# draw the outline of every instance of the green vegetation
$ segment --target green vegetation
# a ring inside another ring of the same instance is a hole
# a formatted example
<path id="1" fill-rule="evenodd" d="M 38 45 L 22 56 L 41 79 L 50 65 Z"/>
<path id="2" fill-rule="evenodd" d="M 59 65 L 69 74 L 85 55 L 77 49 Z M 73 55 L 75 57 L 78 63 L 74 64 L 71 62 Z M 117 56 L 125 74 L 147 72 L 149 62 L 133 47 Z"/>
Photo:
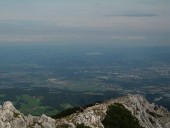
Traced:
<path id="1" fill-rule="evenodd" d="M 96 95 L 87 95 L 88 92 L 79 92 L 67 90 L 62 90 L 54 88 L 40 87 L 31 88 L 33 87 L 28 87 L 26 88 L 16 88 L 0 89 L 0 94 L 4 94 L 0 98 L 0 102 L 1 106 L 5 101 L 11 101 L 13 102 L 15 107 L 23 113 L 27 115 L 28 113 L 33 115 L 37 115 L 45 114 L 49 116 L 55 115 L 64 110 L 78 106 L 82 106 L 85 107 L 84 105 L 92 103 L 96 103 L 96 101 L 102 101 L 108 99 L 112 97 L 116 97 L 120 96 L 119 94 L 113 91 L 99 92 L 90 92 L 93 93 L 102 93 L 104 94 L 100 96 Z"/>
<path id="2" fill-rule="evenodd" d="M 55 113 L 59 111 L 56 110 L 53 110 L 53 112 L 50 111 L 49 113 L 48 110 L 52 109 L 51 107 L 47 106 L 42 106 L 41 103 L 41 99 L 42 101 L 43 97 L 38 97 L 26 95 L 21 95 L 23 96 L 19 96 L 15 99 L 17 99 L 17 101 L 15 101 L 20 103 L 20 108 L 19 110 L 24 113 L 27 114 L 41 115 L 43 113 L 47 113 L 48 115 L 52 115 L 54 111 Z"/>
<path id="3" fill-rule="evenodd" d="M 77 123 L 76 128 L 92 128 L 88 126 L 86 126 L 83 124 L 78 124 Z"/>
<path id="4" fill-rule="evenodd" d="M 78 107 L 73 107 L 75 108 L 70 108 L 63 111 L 56 115 L 52 116 L 51 117 L 55 119 L 57 119 L 68 116 L 80 110 L 80 108 Z"/>
<path id="5" fill-rule="evenodd" d="M 108 110 L 107 111 L 107 115 L 106 115 L 104 120 L 102 122 L 105 128 L 142 128 L 139 123 L 139 122 L 131 113 L 131 112 L 126 109 L 122 104 L 116 103 L 114 104 L 109 106 Z"/>
<path id="6" fill-rule="evenodd" d="M 71 104 L 67 103 L 64 103 L 60 104 L 60 107 L 66 109 L 73 108 L 73 106 Z"/>
<path id="7" fill-rule="evenodd" d="M 0 98 L 6 97 L 5 96 L 5 94 L 0 94 Z"/>
<path id="8" fill-rule="evenodd" d="M 6 95 L 5 94 L 1 94 L 0 92 L 0 105 L 1 105 L 5 102 L 1 99 L 5 98 Z"/>
<path id="9" fill-rule="evenodd" d="M 118 49 L 111 45 L 107 46 L 103 45 L 76 45 L 76 47 L 73 45 L 68 46 L 64 45 L 48 45 L 31 45 L 27 46 L 23 45 L 7 46 L 0 45 L 0 102 L 1 106 L 5 101 L 11 101 L 16 103 L 15 107 L 25 114 L 26 109 L 30 110 L 32 115 L 37 115 L 37 110 L 41 113 L 39 109 L 32 111 L 32 105 L 36 104 L 40 108 L 42 113 L 49 115 L 48 113 L 53 113 L 54 110 L 62 111 L 70 107 L 80 106 L 98 101 L 117 97 L 129 93 L 136 93 L 136 90 L 141 93 L 145 93 L 150 102 L 154 102 L 155 98 L 159 97 L 163 97 L 162 99 L 156 102 L 156 104 L 164 106 L 170 110 L 170 99 L 168 86 L 170 79 L 170 75 L 169 71 L 170 67 L 170 52 L 169 47 L 129 48 L 118 48 Z M 30 99 L 25 100 L 26 97 L 21 98 L 21 100 L 16 100 L 16 97 L 19 97 L 23 95 L 29 95 Z M 32 99 L 31 97 L 43 97 L 40 101 L 36 102 L 36 99 Z M 104 53 L 100 55 L 93 54 L 93 51 Z M 29 101 L 24 107 L 24 104 L 27 100 Z M 47 108 L 48 105 L 50 109 Z"/>
<path id="10" fill-rule="evenodd" d="M 100 101 L 98 102 L 97 102 L 85 105 L 81 107 L 77 107 L 69 108 L 53 116 L 51 116 L 52 118 L 57 119 L 68 116 L 79 111 L 80 112 L 84 110 L 82 109 L 86 109 L 85 108 L 93 106 L 97 103 L 101 103 L 101 101 Z"/>

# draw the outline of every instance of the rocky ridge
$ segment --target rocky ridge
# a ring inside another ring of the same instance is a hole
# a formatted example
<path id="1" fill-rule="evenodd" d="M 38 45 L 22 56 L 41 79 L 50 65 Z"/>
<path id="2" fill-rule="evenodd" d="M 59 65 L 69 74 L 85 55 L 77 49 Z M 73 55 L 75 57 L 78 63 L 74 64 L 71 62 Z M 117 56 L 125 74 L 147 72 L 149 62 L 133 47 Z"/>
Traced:
<path id="1" fill-rule="evenodd" d="M 3 106 L 0 106 L 0 128 L 62 128 L 66 127 L 71 128 L 76 128 L 76 124 L 86 124 L 84 125 L 89 126 L 92 128 L 104 128 L 103 124 L 101 122 L 104 118 L 105 117 L 108 106 L 115 103 L 120 103 L 124 105 L 126 109 L 127 109 L 132 112 L 132 113 L 139 121 L 139 122 L 143 127 L 148 128 L 170 128 L 170 114 L 168 110 L 163 107 L 159 107 L 153 103 L 154 104 L 150 104 L 146 99 L 139 95 L 130 95 L 126 96 L 114 99 L 111 99 L 99 104 L 97 104 L 91 107 L 89 107 L 83 110 L 83 112 L 77 112 L 69 116 L 59 119 L 53 119 L 45 115 L 43 115 L 39 117 L 29 115 L 27 116 L 24 115 L 17 110 L 15 108 L 12 103 L 8 101 L 3 104 Z"/>

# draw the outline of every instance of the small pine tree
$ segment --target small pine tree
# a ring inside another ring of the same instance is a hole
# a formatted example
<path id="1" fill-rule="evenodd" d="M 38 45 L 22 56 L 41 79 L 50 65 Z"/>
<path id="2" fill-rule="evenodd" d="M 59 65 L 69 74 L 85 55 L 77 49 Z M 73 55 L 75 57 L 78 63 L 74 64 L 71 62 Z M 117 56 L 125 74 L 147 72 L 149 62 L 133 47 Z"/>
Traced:
<path id="1" fill-rule="evenodd" d="M 131 113 L 131 112 L 126 109 L 122 104 L 116 103 L 114 104 L 109 106 L 108 111 L 107 109 L 106 115 L 103 121 L 102 122 L 105 128 L 144 128 L 140 126 L 139 122 Z"/>

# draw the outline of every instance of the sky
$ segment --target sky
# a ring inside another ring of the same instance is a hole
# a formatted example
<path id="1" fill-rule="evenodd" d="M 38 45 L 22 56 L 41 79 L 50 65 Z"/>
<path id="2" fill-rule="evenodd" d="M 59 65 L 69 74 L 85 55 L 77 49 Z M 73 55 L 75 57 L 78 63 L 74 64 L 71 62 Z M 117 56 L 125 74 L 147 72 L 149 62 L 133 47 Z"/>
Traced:
<path id="1" fill-rule="evenodd" d="M 73 43 L 73 42 L 84 43 L 113 43 L 140 45 L 170 45 L 170 0 L 0 0 L 0 43 L 19 42 L 23 43 L 36 42 Z"/>

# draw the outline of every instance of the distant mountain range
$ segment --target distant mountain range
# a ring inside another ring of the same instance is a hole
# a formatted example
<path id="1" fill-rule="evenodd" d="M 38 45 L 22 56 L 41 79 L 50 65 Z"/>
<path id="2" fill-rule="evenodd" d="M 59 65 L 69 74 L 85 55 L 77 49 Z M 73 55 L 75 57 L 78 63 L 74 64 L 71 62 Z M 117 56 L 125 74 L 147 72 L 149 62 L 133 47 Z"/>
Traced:
<path id="1" fill-rule="evenodd" d="M 57 115 L 52 118 L 45 115 L 39 116 L 41 117 L 29 115 L 26 116 L 17 110 L 16 109 L 11 102 L 8 101 L 3 104 L 3 106 L 0 106 L 0 128 L 109 128 L 109 126 L 109 125 L 115 125 L 110 127 L 118 126 L 116 127 L 124 128 L 129 126 L 127 125 L 131 125 L 132 128 L 166 128 L 170 128 L 170 115 L 169 111 L 165 108 L 161 106 L 160 107 L 154 104 L 155 103 L 150 104 L 145 98 L 139 95 L 128 95 L 126 96 L 108 100 L 101 103 L 97 103 L 94 105 L 89 107 L 77 109 L 74 113 L 70 114 L 69 113 L 63 117 L 57 118 Z M 126 126 L 122 125 L 126 124 Z"/>

